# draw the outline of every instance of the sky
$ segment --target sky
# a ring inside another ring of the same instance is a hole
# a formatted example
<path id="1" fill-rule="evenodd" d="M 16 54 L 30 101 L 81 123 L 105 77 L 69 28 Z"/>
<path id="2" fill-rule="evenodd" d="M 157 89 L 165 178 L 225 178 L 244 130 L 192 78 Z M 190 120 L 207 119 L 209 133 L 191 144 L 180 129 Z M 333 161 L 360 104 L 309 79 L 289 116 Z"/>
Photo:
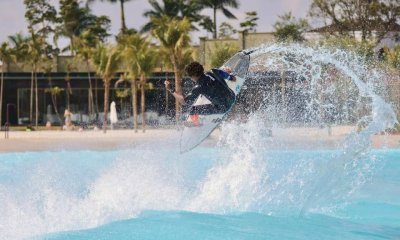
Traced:
<path id="1" fill-rule="evenodd" d="M 273 24 L 277 21 L 278 16 L 291 11 L 294 16 L 303 18 L 307 16 L 307 13 L 312 0 L 237 0 L 240 4 L 239 9 L 230 9 L 233 14 L 239 19 L 228 22 L 237 29 L 239 29 L 239 23 L 245 20 L 246 12 L 253 11 L 257 11 L 259 17 L 257 31 L 260 32 L 266 32 L 273 31 Z M 13 35 L 19 32 L 27 33 L 27 26 L 24 15 L 25 13 L 25 7 L 22 0 L 0 0 L 0 42 L 6 41 L 9 35 Z M 144 12 L 151 9 L 148 0 L 133 0 L 125 4 L 126 25 L 131 28 L 139 29 L 149 20 L 142 16 Z M 111 20 L 111 34 L 117 34 L 121 25 L 119 4 L 113 4 L 107 1 L 101 1 L 99 0 L 92 3 L 91 8 L 94 14 L 99 15 L 107 15 Z M 201 31 L 192 34 L 192 40 L 194 43 L 198 42 L 198 38 L 202 36 L 207 36 L 211 38 L 211 34 Z M 227 20 L 220 11 L 217 16 L 217 24 Z M 51 3 L 58 8 L 58 4 L 59 0 L 50 0 Z M 205 10 L 202 14 L 212 15 L 210 10 Z"/>

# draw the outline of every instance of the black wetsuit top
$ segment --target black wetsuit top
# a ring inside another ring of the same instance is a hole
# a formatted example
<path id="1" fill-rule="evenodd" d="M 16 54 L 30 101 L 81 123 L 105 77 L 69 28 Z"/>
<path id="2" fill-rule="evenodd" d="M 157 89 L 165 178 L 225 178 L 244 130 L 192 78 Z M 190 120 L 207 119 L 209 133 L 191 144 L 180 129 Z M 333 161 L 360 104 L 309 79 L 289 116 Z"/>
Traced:
<path id="1" fill-rule="evenodd" d="M 228 86 L 224 79 L 219 75 L 212 72 L 207 72 L 200 77 L 195 86 L 189 94 L 185 97 L 185 101 L 189 106 L 192 105 L 197 98 L 200 94 L 204 96 L 217 108 L 219 112 L 223 112 L 228 111 L 235 99 L 235 94 Z"/>

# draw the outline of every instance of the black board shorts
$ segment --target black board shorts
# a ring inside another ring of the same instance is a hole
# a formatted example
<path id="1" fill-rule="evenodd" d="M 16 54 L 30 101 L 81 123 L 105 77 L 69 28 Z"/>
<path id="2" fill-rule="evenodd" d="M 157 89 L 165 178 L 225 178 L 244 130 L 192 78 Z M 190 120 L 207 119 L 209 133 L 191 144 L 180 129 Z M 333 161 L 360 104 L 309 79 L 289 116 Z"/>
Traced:
<path id="1" fill-rule="evenodd" d="M 229 110 L 229 109 L 224 106 L 211 104 L 204 104 L 206 105 L 202 105 L 192 106 L 189 111 L 189 115 L 207 115 L 216 114 L 220 114 L 224 113 Z"/>

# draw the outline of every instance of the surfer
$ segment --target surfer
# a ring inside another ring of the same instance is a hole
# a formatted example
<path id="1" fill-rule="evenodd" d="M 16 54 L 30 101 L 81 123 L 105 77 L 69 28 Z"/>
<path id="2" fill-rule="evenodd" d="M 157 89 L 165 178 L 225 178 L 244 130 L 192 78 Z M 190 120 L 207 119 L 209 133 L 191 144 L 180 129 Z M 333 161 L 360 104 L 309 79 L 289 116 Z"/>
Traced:
<path id="1" fill-rule="evenodd" d="M 190 93 L 184 96 L 171 90 L 169 81 L 165 81 L 166 88 L 185 108 L 190 107 L 189 114 L 193 116 L 199 115 L 207 115 L 211 114 L 224 113 L 229 110 L 235 99 L 235 94 L 228 86 L 225 80 L 235 81 L 236 79 L 232 74 L 228 73 L 229 69 L 213 69 L 208 72 L 204 72 L 203 66 L 197 62 L 193 62 L 184 67 L 187 74 L 196 84 L 192 89 Z M 211 103 L 197 106 L 192 106 L 196 100 L 201 94 L 208 99 Z"/>

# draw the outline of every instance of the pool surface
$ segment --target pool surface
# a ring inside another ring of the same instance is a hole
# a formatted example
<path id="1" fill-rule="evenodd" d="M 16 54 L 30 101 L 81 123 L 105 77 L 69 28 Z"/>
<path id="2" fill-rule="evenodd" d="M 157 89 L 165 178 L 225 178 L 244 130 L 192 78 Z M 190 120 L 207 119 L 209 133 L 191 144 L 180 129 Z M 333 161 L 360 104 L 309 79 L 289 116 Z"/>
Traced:
<path id="1" fill-rule="evenodd" d="M 174 149 L 159 147 L 156 152 L 143 146 L 130 150 L 102 151 L 80 151 L 9 153 L 0 155 L 0 239 L 7 239 L 400 239 L 400 150 L 369 150 L 355 153 L 344 153 L 340 150 L 260 150 L 254 147 L 245 152 L 223 151 L 213 148 L 201 147 L 181 156 Z"/>

